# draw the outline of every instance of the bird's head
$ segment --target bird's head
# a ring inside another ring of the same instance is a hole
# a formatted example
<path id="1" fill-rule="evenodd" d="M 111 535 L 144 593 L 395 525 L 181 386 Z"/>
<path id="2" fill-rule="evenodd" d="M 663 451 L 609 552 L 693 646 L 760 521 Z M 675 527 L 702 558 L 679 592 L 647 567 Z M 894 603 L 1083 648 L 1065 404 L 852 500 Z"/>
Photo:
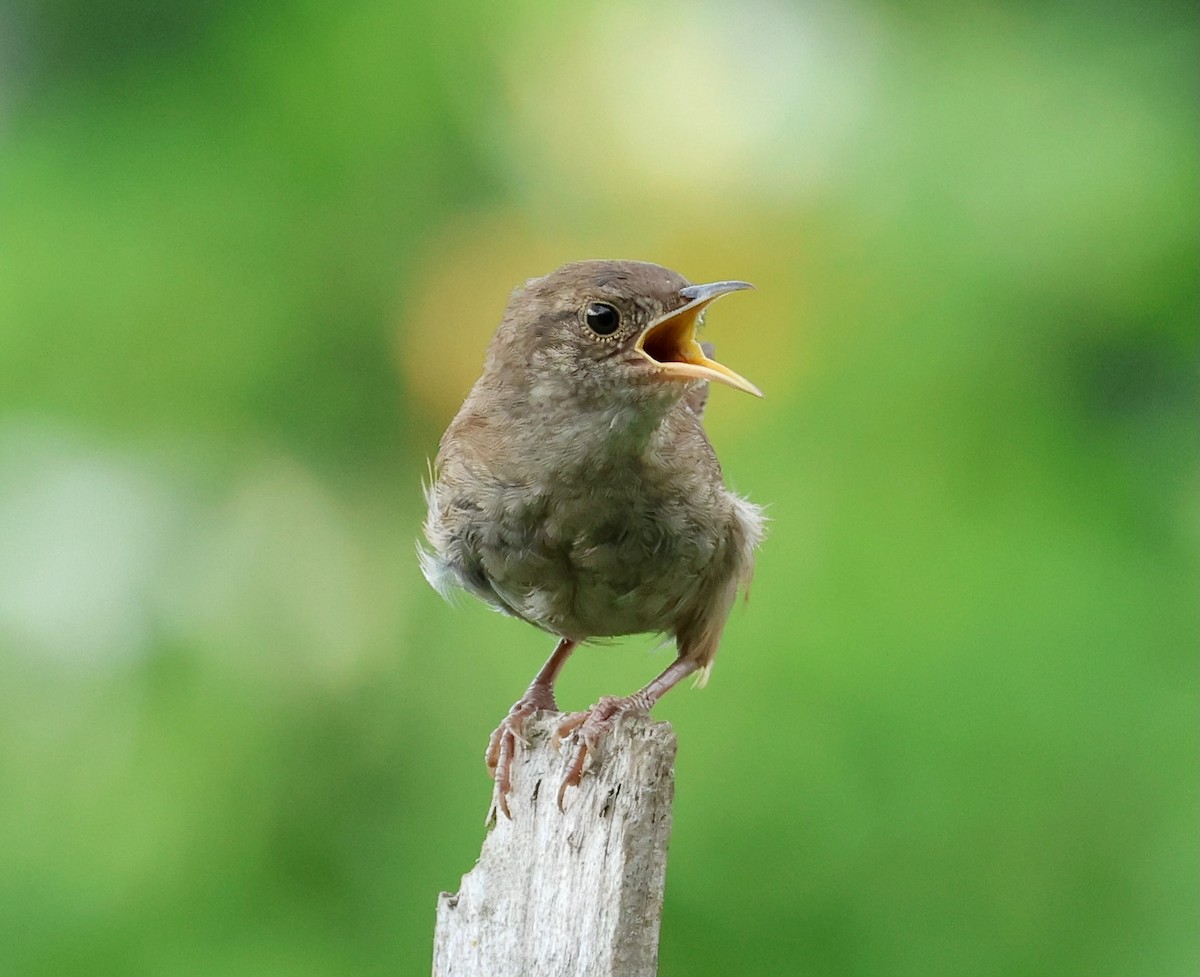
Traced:
<path id="1" fill-rule="evenodd" d="M 489 350 L 488 368 L 496 382 L 522 384 L 531 400 L 560 399 L 670 404 L 679 399 L 697 382 L 715 381 L 761 397 L 758 387 L 709 356 L 696 337 L 705 309 L 720 296 L 753 286 L 737 280 L 693 285 L 676 272 L 648 262 L 596 260 L 565 265 L 550 274 L 531 281 L 515 292 Z"/>

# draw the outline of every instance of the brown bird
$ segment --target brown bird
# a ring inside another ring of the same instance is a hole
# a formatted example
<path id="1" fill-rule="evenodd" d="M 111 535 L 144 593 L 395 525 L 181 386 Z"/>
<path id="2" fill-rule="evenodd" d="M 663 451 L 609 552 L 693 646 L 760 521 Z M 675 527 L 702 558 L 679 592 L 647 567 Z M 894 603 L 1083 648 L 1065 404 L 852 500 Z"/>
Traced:
<path id="1" fill-rule="evenodd" d="M 712 349 L 697 342 L 696 333 L 705 309 L 722 294 L 753 287 L 739 280 L 693 285 L 677 273 L 654 264 L 634 261 L 586 261 L 565 266 L 516 290 L 487 352 L 484 370 L 440 442 L 424 529 L 430 548 L 421 552 L 422 569 L 430 584 L 445 596 L 454 584 L 498 608 L 559 637 L 555 651 L 491 737 L 485 760 L 495 782 L 492 811 L 509 815 L 510 771 L 526 719 L 539 710 L 557 710 L 553 684 L 575 646 L 589 639 L 655 631 L 675 638 L 677 659 L 646 687 L 624 698 L 607 696 L 561 723 L 558 736 L 576 732 L 576 751 L 557 796 L 561 809 L 566 788 L 579 784 L 588 754 L 623 713 L 646 710 L 692 672 L 705 682 L 735 595 L 750 579 L 764 520 L 759 508 L 728 490 L 700 420 L 710 380 L 761 396 L 756 386 L 711 358 Z"/>

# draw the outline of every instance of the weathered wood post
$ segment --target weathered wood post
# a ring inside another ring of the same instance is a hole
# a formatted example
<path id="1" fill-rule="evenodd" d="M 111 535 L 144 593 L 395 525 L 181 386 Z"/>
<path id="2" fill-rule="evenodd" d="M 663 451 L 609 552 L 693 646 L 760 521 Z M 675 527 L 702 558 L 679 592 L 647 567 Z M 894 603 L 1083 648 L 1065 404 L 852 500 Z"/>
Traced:
<path id="1" fill-rule="evenodd" d="M 531 747 L 522 751 L 512 773 L 511 821 L 501 815 L 485 840 L 476 866 L 464 877 L 458 894 L 442 893 L 437 904 L 433 977 L 652 977 L 656 972 L 668 842 L 671 827 L 676 739 L 669 724 L 637 716 L 626 718 L 605 739 L 578 789 L 567 790 L 564 814 L 556 806 L 556 794 L 570 757 L 567 743 L 556 751 L 551 732 L 564 717 L 545 715 L 526 725 Z"/>

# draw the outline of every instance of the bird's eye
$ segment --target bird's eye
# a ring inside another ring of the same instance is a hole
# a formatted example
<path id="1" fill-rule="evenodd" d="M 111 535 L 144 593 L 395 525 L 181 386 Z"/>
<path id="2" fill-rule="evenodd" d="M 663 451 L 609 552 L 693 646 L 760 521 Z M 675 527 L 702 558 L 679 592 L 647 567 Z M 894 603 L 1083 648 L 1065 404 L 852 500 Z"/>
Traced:
<path id="1" fill-rule="evenodd" d="M 597 334 L 605 336 L 610 335 L 616 331 L 619 325 L 620 317 L 618 311 L 611 305 L 604 303 L 592 303 L 585 309 L 585 320 L 588 327 Z"/>

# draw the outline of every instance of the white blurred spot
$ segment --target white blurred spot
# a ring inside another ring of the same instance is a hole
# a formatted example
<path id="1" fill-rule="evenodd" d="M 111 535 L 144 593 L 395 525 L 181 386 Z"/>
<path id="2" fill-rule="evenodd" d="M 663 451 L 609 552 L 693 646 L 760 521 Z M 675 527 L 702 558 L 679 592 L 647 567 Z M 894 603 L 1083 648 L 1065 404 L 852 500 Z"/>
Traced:
<path id="1" fill-rule="evenodd" d="M 152 616 L 149 597 L 166 531 L 175 519 L 168 486 L 131 461 L 84 448 L 46 430 L 14 426 L 0 430 L 0 634 L 5 644 L 22 654 L 71 662 L 99 662 L 125 659 L 145 650 Z"/>
<path id="2" fill-rule="evenodd" d="M 217 507 L 208 507 L 138 459 L 83 446 L 59 432 L 12 426 L 0 429 L 0 647 L 32 658 L 75 664 L 116 663 L 151 651 L 165 636 L 257 674 L 335 684 L 354 674 L 369 641 L 394 626 L 398 585 L 385 571 L 377 589 L 369 558 L 348 529 L 337 501 L 302 466 L 275 460 L 242 476 Z"/>
<path id="3" fill-rule="evenodd" d="M 510 151 L 527 163 L 531 150 L 544 155 L 551 169 L 570 179 L 617 191 L 629 176 L 655 187 L 697 192 L 727 190 L 768 199 L 807 193 L 837 179 L 846 144 L 866 119 L 874 84 L 874 23 L 853 5 L 816 2 L 786 4 L 772 0 L 752 0 L 742 3 L 624 3 L 597 7 L 590 20 L 561 32 L 532 24 L 523 34 L 528 42 L 507 54 L 507 72 L 517 114 L 517 142 Z"/>

